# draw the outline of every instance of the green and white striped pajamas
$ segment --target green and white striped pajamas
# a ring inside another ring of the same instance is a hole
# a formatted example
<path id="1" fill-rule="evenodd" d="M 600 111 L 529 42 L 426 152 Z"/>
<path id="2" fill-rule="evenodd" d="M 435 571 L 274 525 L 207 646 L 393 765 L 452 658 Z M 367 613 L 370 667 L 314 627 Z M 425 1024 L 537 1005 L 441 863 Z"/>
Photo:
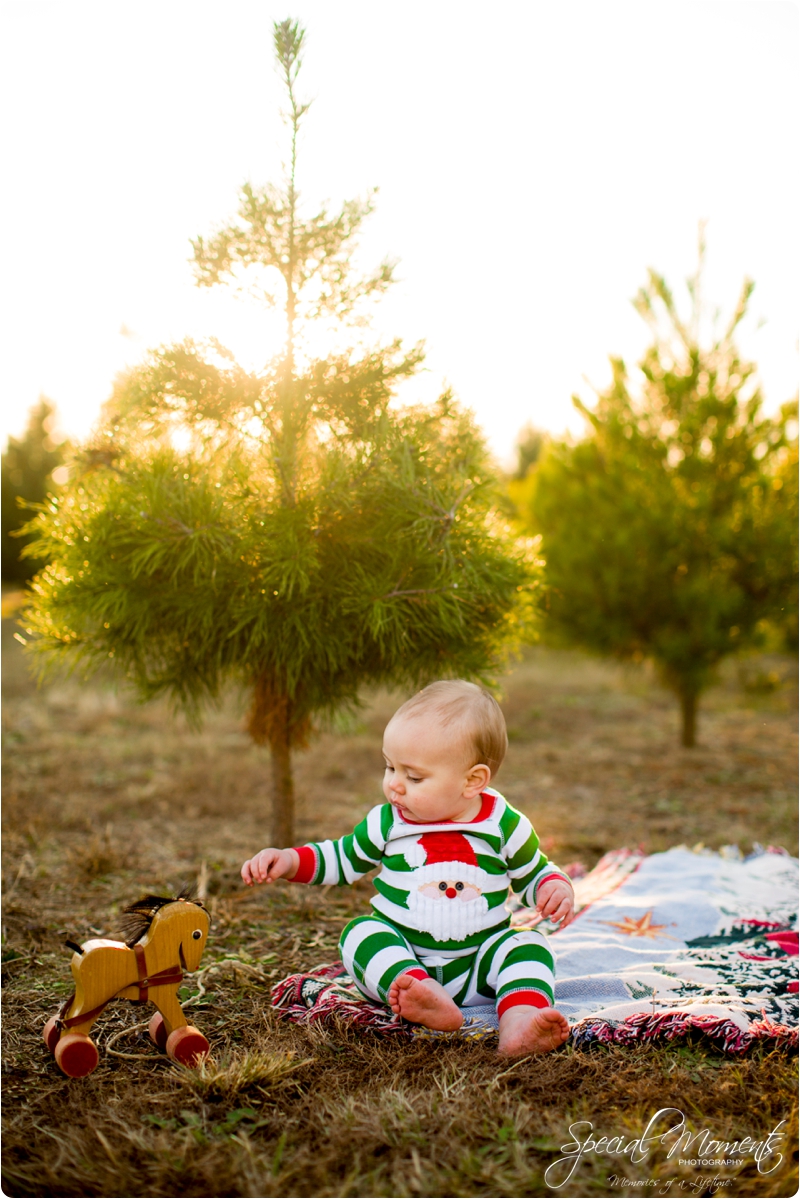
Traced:
<path id="1" fill-rule="evenodd" d="M 499 1016 L 510 1007 L 522 1004 L 543 1007 L 552 1006 L 554 989 L 554 960 L 545 937 L 533 930 L 516 931 L 507 929 L 491 935 L 475 950 L 462 955 L 432 954 L 412 945 L 386 919 L 376 916 L 362 916 L 351 921 L 343 932 L 340 942 L 343 963 L 361 991 L 372 1000 L 387 1003 L 389 986 L 400 973 L 407 973 L 418 978 L 431 977 L 440 982 L 459 1007 L 467 1007 L 495 1002 Z"/>
<path id="2" fill-rule="evenodd" d="M 499 1013 L 518 1003 L 547 1006 L 553 1003 L 554 961 L 546 939 L 536 931 L 511 931 L 505 906 L 509 884 L 524 905 L 535 905 L 537 889 L 546 878 L 565 877 L 543 854 L 530 822 L 493 789 L 486 789 L 478 816 L 469 823 L 444 822 L 420 824 L 406 820 L 390 803 L 375 806 L 352 833 L 340 839 L 298 847 L 300 865 L 294 881 L 316 884 L 350 884 L 380 864 L 381 871 L 374 881 L 373 915 L 356 918 L 344 931 L 341 941 L 343 961 L 363 993 L 386 1003 L 388 987 L 399 972 L 436 978 L 461 1007 L 496 1001 Z"/>

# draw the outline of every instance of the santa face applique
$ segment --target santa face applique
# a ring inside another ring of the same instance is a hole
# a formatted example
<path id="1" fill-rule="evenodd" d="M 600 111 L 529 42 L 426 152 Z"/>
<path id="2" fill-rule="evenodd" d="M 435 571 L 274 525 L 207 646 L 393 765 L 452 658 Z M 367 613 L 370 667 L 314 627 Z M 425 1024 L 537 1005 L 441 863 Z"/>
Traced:
<path id="1" fill-rule="evenodd" d="M 430 882 L 418 888 L 421 893 L 433 899 L 441 899 L 445 898 L 449 900 L 458 899 L 462 902 L 469 902 L 477 898 L 481 895 L 480 889 L 460 880 L 448 879 L 437 882 Z"/>
<path id="2" fill-rule="evenodd" d="M 482 928 L 488 905 L 479 885 L 483 873 L 478 865 L 474 850 L 462 833 L 448 832 L 426 833 L 416 841 L 411 853 L 407 855 L 414 863 L 421 862 L 414 871 L 414 884 L 408 893 L 408 908 L 415 925 L 422 931 L 441 941 L 458 940 L 468 937 Z"/>

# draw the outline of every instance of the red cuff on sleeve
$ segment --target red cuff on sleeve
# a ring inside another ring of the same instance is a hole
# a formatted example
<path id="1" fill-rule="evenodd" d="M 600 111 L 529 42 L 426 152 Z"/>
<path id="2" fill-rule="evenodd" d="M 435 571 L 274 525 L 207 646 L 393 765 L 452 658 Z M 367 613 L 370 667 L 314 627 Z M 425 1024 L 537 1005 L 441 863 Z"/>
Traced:
<path id="1" fill-rule="evenodd" d="M 294 847 L 299 857 L 299 866 L 297 872 L 290 881 L 301 883 L 311 883 L 316 873 L 317 867 L 315 851 L 309 846 Z"/>
<path id="2" fill-rule="evenodd" d="M 537 881 L 537 886 L 540 886 L 543 882 L 555 879 L 566 882 L 572 887 L 572 880 L 562 872 L 557 869 L 555 869 L 546 873 Z"/>
<path id="3" fill-rule="evenodd" d="M 547 1008 L 551 1006 L 550 1000 L 540 992 L 532 990 L 512 992 L 502 997 L 497 1006 L 498 1017 L 511 1007 L 522 1005 L 540 1008 Z"/>
<path id="4" fill-rule="evenodd" d="M 540 888 L 546 881 L 556 880 L 566 882 L 572 889 L 574 894 L 574 887 L 571 879 L 560 872 L 553 871 L 545 874 L 542 878 L 537 880 L 535 890 L 537 895 Z"/>

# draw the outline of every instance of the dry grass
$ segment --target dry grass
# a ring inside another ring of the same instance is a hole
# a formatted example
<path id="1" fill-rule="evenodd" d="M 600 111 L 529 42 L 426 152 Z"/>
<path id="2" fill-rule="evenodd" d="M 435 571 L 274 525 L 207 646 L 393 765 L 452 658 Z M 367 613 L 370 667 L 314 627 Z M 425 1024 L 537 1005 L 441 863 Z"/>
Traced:
<path id="1" fill-rule="evenodd" d="M 4 1191 L 11 1196 L 422 1196 L 614 1195 L 628 1182 L 657 1180 L 648 1193 L 711 1194 L 696 1178 L 715 1173 L 677 1165 L 658 1149 L 637 1166 L 624 1157 L 589 1156 L 561 1190 L 550 1189 L 543 1173 L 560 1155 L 571 1121 L 590 1120 L 598 1135 L 635 1137 L 657 1109 L 673 1104 L 718 1139 L 765 1135 L 783 1119 L 795 1128 L 794 1060 L 778 1052 L 729 1061 L 704 1045 L 557 1052 L 533 1063 L 499 1063 L 487 1045 L 382 1042 L 339 1029 L 305 1031 L 277 1023 L 264 994 L 269 984 L 290 971 L 336 958 L 339 930 L 368 903 L 369 888 L 243 890 L 237 881 L 240 861 L 265 841 L 266 762 L 242 731 L 233 700 L 196 735 L 158 706 L 139 709 L 101 685 L 57 684 L 37 694 L 10 642 L 4 663 L 5 802 L 4 809 Z M 677 712 L 644 671 L 628 673 L 573 655 L 536 651 L 510 676 L 506 706 L 512 748 L 497 785 L 531 816 L 556 860 L 593 862 L 610 847 L 641 842 L 650 852 L 678 843 L 782 843 L 796 853 L 794 698 L 785 660 L 753 661 L 732 669 L 706 702 L 697 751 L 676 748 Z M 96 1025 L 102 1062 L 89 1079 L 69 1081 L 61 1077 L 41 1040 L 41 1026 L 70 988 L 64 936 L 78 940 L 112 929 L 118 909 L 144 891 L 168 891 L 199 876 L 207 888 L 213 928 L 201 975 L 184 992 L 213 1052 L 198 1070 L 177 1070 L 153 1048 L 139 1024 L 149 1011 L 124 1002 L 111 1006 Z M 323 736 L 298 765 L 302 837 L 340 835 L 378 798 L 380 733 L 394 699 L 381 694 L 352 727 Z M 794 1195 L 797 1156 L 786 1150 L 780 1167 L 760 1176 L 750 1161 L 718 1194 Z"/>

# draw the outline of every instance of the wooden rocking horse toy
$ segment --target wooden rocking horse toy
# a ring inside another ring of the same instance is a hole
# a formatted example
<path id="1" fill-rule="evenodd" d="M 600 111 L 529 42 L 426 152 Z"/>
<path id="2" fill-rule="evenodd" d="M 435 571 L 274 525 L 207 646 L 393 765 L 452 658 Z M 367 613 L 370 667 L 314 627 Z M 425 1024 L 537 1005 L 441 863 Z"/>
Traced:
<path id="1" fill-rule="evenodd" d="M 157 1009 L 150 1022 L 149 1033 L 154 1043 L 174 1060 L 185 1065 L 194 1065 L 209 1049 L 208 1041 L 198 1029 L 188 1024 L 176 994 L 183 977 L 183 969 L 192 972 L 198 968 L 208 936 L 209 916 L 202 904 L 182 894 L 176 899 L 148 895 L 125 909 L 121 929 L 124 940 L 91 939 L 82 946 L 66 942 L 74 950 L 71 966 L 76 992 L 46 1024 L 42 1034 L 60 1069 L 69 1077 L 82 1077 L 92 1072 L 99 1062 L 98 1050 L 88 1034 L 94 1022 L 113 998 L 126 998 L 140 1002 L 151 1001 Z"/>

